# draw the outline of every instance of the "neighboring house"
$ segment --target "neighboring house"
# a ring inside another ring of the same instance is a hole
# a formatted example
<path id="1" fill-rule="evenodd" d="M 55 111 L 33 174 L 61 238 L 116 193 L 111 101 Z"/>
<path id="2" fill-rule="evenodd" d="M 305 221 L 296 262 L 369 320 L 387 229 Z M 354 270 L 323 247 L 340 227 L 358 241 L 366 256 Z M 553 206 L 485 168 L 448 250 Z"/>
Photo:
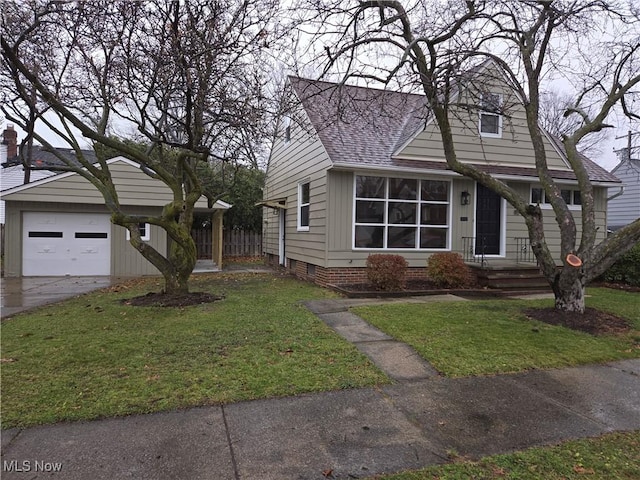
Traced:
<path id="1" fill-rule="evenodd" d="M 4 273 L 8 276 L 108 275 L 119 276 L 133 276 L 158 273 L 157 269 L 129 244 L 127 229 L 110 223 L 110 214 L 99 191 L 89 182 L 78 174 L 70 172 L 55 175 L 1 192 L 1 197 L 6 203 L 5 246 Z M 165 184 L 144 174 L 137 164 L 123 157 L 116 157 L 107 161 L 119 196 L 119 202 L 125 211 L 132 214 L 155 215 L 160 213 L 164 205 L 172 200 L 172 193 Z M 210 217 L 213 231 L 212 257 L 220 267 L 222 256 L 222 213 L 231 206 L 219 200 L 212 208 L 208 208 L 206 198 L 202 197 L 196 205 L 197 213 Z M 165 231 L 155 225 L 141 224 L 143 239 L 166 255 L 169 240 Z"/>
<path id="2" fill-rule="evenodd" d="M 427 258 L 435 252 L 459 252 L 469 261 L 481 259 L 491 264 L 535 260 L 530 254 L 528 232 L 523 219 L 497 194 L 447 169 L 440 133 L 428 112 L 424 96 L 292 78 L 288 82 L 289 96 L 297 106 L 280 123 L 268 165 L 264 192 L 264 249 L 270 263 L 284 265 L 299 275 L 323 285 L 366 281 L 366 257 L 377 252 L 403 255 L 410 265 L 409 276 L 424 277 Z M 496 82 L 495 71 L 485 85 L 482 104 L 515 104 L 508 116 L 486 111 L 463 110 L 452 124 L 458 160 L 473 164 L 510 185 L 533 203 L 540 203 L 545 215 L 546 238 L 560 265 L 559 232 L 550 205 L 546 202 L 534 167 L 534 154 L 522 104 L 506 83 Z M 559 183 L 572 210 L 580 211 L 581 200 L 575 176 L 558 141 L 547 135 L 545 142 L 550 173 Z M 607 189 L 620 183 L 617 178 L 586 158 L 585 163 L 595 187 L 596 220 L 600 226 L 599 239 L 605 235 Z M 458 91 L 459 101 L 465 101 L 466 91 Z M 476 80 L 481 81 L 483 70 L 478 69 Z"/>
<path id="3" fill-rule="evenodd" d="M 24 169 L 22 165 L 13 165 L 15 166 L 3 167 L 0 170 L 0 191 L 6 190 L 24 184 Z M 35 181 L 54 175 L 54 172 L 46 170 L 36 170 L 31 172 L 31 181 Z M 5 224 L 5 203 L 2 199 L 0 202 L 0 224 Z"/>
<path id="4" fill-rule="evenodd" d="M 608 203 L 608 212 L 607 221 L 609 230 L 614 231 L 632 222 L 640 217 L 640 159 L 634 159 L 628 158 L 621 161 L 611 172 L 623 182 L 623 189 L 617 188 L 609 190 L 611 199 Z"/>
<path id="5" fill-rule="evenodd" d="M 0 149 L 0 191 L 5 190 L 21 185 L 25 184 L 25 173 L 22 158 L 18 155 L 19 151 L 17 143 L 17 133 L 12 125 L 8 125 L 2 134 L 3 138 L 2 145 Z M 34 145 L 31 150 L 31 160 L 30 164 L 34 168 L 29 171 L 29 182 L 33 182 L 58 173 L 44 168 L 63 165 L 63 162 L 54 154 L 44 150 L 40 145 Z M 75 160 L 75 151 L 68 149 L 56 148 L 58 153 L 72 160 Z M 5 224 L 5 208 L 4 201 L 0 201 L 0 223 Z M 87 150 L 83 150 L 83 155 L 90 160 L 96 159 L 93 151 Z"/>

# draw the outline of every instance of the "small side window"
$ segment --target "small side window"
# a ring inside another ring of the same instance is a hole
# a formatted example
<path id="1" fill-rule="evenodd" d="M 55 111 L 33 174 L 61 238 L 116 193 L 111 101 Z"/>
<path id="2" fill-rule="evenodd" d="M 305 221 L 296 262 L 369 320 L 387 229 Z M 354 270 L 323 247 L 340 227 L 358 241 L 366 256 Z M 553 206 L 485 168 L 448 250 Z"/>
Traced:
<path id="1" fill-rule="evenodd" d="M 309 227 L 310 195 L 310 182 L 299 184 L 298 195 L 298 231 L 309 231 Z"/>
<path id="2" fill-rule="evenodd" d="M 139 223 L 139 228 L 142 242 L 143 241 L 149 241 L 150 239 L 150 224 L 148 223 Z M 131 237 L 130 238 L 130 233 L 128 229 L 126 231 L 126 240 L 129 241 Z"/>

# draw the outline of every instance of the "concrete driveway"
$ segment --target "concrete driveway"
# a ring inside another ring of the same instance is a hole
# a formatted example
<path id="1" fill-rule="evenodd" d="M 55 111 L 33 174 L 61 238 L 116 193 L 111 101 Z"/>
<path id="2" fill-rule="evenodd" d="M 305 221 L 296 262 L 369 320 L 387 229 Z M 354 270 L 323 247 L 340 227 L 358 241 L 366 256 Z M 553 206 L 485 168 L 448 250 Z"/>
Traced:
<path id="1" fill-rule="evenodd" d="M 3 318 L 40 306 L 57 302 L 98 289 L 110 286 L 120 282 L 124 278 L 105 276 L 94 276 L 78 277 L 67 276 L 63 277 L 33 277 L 1 278 L 0 283 L 1 298 L 0 317 Z"/>

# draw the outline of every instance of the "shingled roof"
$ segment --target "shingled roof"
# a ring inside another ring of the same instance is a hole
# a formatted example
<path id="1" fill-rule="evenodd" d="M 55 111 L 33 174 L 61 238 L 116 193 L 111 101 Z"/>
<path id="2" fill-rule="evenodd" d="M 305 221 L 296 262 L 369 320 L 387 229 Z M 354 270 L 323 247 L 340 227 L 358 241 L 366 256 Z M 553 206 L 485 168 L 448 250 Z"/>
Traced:
<path id="1" fill-rule="evenodd" d="M 306 112 L 332 161 L 359 164 L 387 164 L 397 147 L 410 138 L 425 122 L 425 100 L 423 96 L 398 92 L 308 80 L 290 76 L 289 81 Z"/>
<path id="2" fill-rule="evenodd" d="M 65 166 L 66 164 L 57 157 L 54 153 L 47 151 L 41 146 L 32 146 L 32 155 L 31 166 L 35 168 L 52 168 Z M 56 152 L 73 163 L 78 164 L 75 151 L 74 151 L 69 148 L 62 148 L 59 147 L 55 148 Z M 95 163 L 97 160 L 94 150 L 81 150 L 88 162 Z M 7 159 L 5 166 L 10 166 L 23 164 L 19 155 L 18 155 Z"/>
<path id="3" fill-rule="evenodd" d="M 395 159 L 393 154 L 423 128 L 430 115 L 425 96 L 421 95 L 311 80 L 297 77 L 289 77 L 290 84 L 303 107 L 330 158 L 334 164 L 349 165 L 355 167 L 378 167 L 396 169 L 410 169 L 414 171 L 450 171 L 445 162 Z M 507 167 L 496 165 L 477 164 L 478 168 L 491 174 L 536 178 L 537 174 L 534 167 Z M 583 155 L 584 164 L 592 181 L 618 183 L 619 179 Z M 562 180 L 576 180 L 573 171 L 551 170 L 552 177 Z M 549 136 L 560 152 L 564 155 L 564 148 L 559 139 Z"/>

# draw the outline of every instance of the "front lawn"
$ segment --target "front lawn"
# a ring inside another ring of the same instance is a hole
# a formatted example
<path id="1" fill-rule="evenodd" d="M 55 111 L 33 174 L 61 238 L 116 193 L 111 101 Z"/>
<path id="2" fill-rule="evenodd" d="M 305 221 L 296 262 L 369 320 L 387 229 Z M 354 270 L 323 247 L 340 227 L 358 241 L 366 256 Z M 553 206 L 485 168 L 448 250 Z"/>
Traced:
<path id="1" fill-rule="evenodd" d="M 263 274 L 218 274 L 192 276 L 192 290 L 227 295 L 223 301 L 184 308 L 136 307 L 121 304 L 120 300 L 162 288 L 158 279 L 147 279 L 105 291 L 100 291 L 8 319 L 2 322 L 2 428 L 159 411 L 198 405 L 225 403 L 250 399 L 373 385 L 388 382 L 387 378 L 350 344 L 337 335 L 300 304 L 300 300 L 331 296 L 328 291 L 293 279 Z"/>
<path id="2" fill-rule="evenodd" d="M 588 291 L 587 305 L 624 317 L 633 325 L 632 331 L 621 335 L 596 336 L 527 319 L 522 312 L 525 308 L 553 306 L 553 300 L 479 300 L 460 302 L 438 302 L 419 304 L 392 304 L 381 306 L 365 306 L 352 309 L 355 313 L 395 338 L 410 345 L 443 374 L 454 377 L 515 372 L 535 368 L 552 368 L 640 357 L 640 294 L 611 289 L 593 288 Z"/>
<path id="3" fill-rule="evenodd" d="M 640 432 L 611 433 L 595 439 L 586 439 L 567 442 L 556 446 L 536 448 L 510 454 L 487 457 L 477 462 L 473 462 L 456 459 L 455 463 L 427 468 L 422 470 L 387 476 L 377 476 L 375 480 L 460 480 L 465 479 L 488 480 L 575 480 L 579 479 L 600 480 L 634 480 L 640 478 Z"/>

